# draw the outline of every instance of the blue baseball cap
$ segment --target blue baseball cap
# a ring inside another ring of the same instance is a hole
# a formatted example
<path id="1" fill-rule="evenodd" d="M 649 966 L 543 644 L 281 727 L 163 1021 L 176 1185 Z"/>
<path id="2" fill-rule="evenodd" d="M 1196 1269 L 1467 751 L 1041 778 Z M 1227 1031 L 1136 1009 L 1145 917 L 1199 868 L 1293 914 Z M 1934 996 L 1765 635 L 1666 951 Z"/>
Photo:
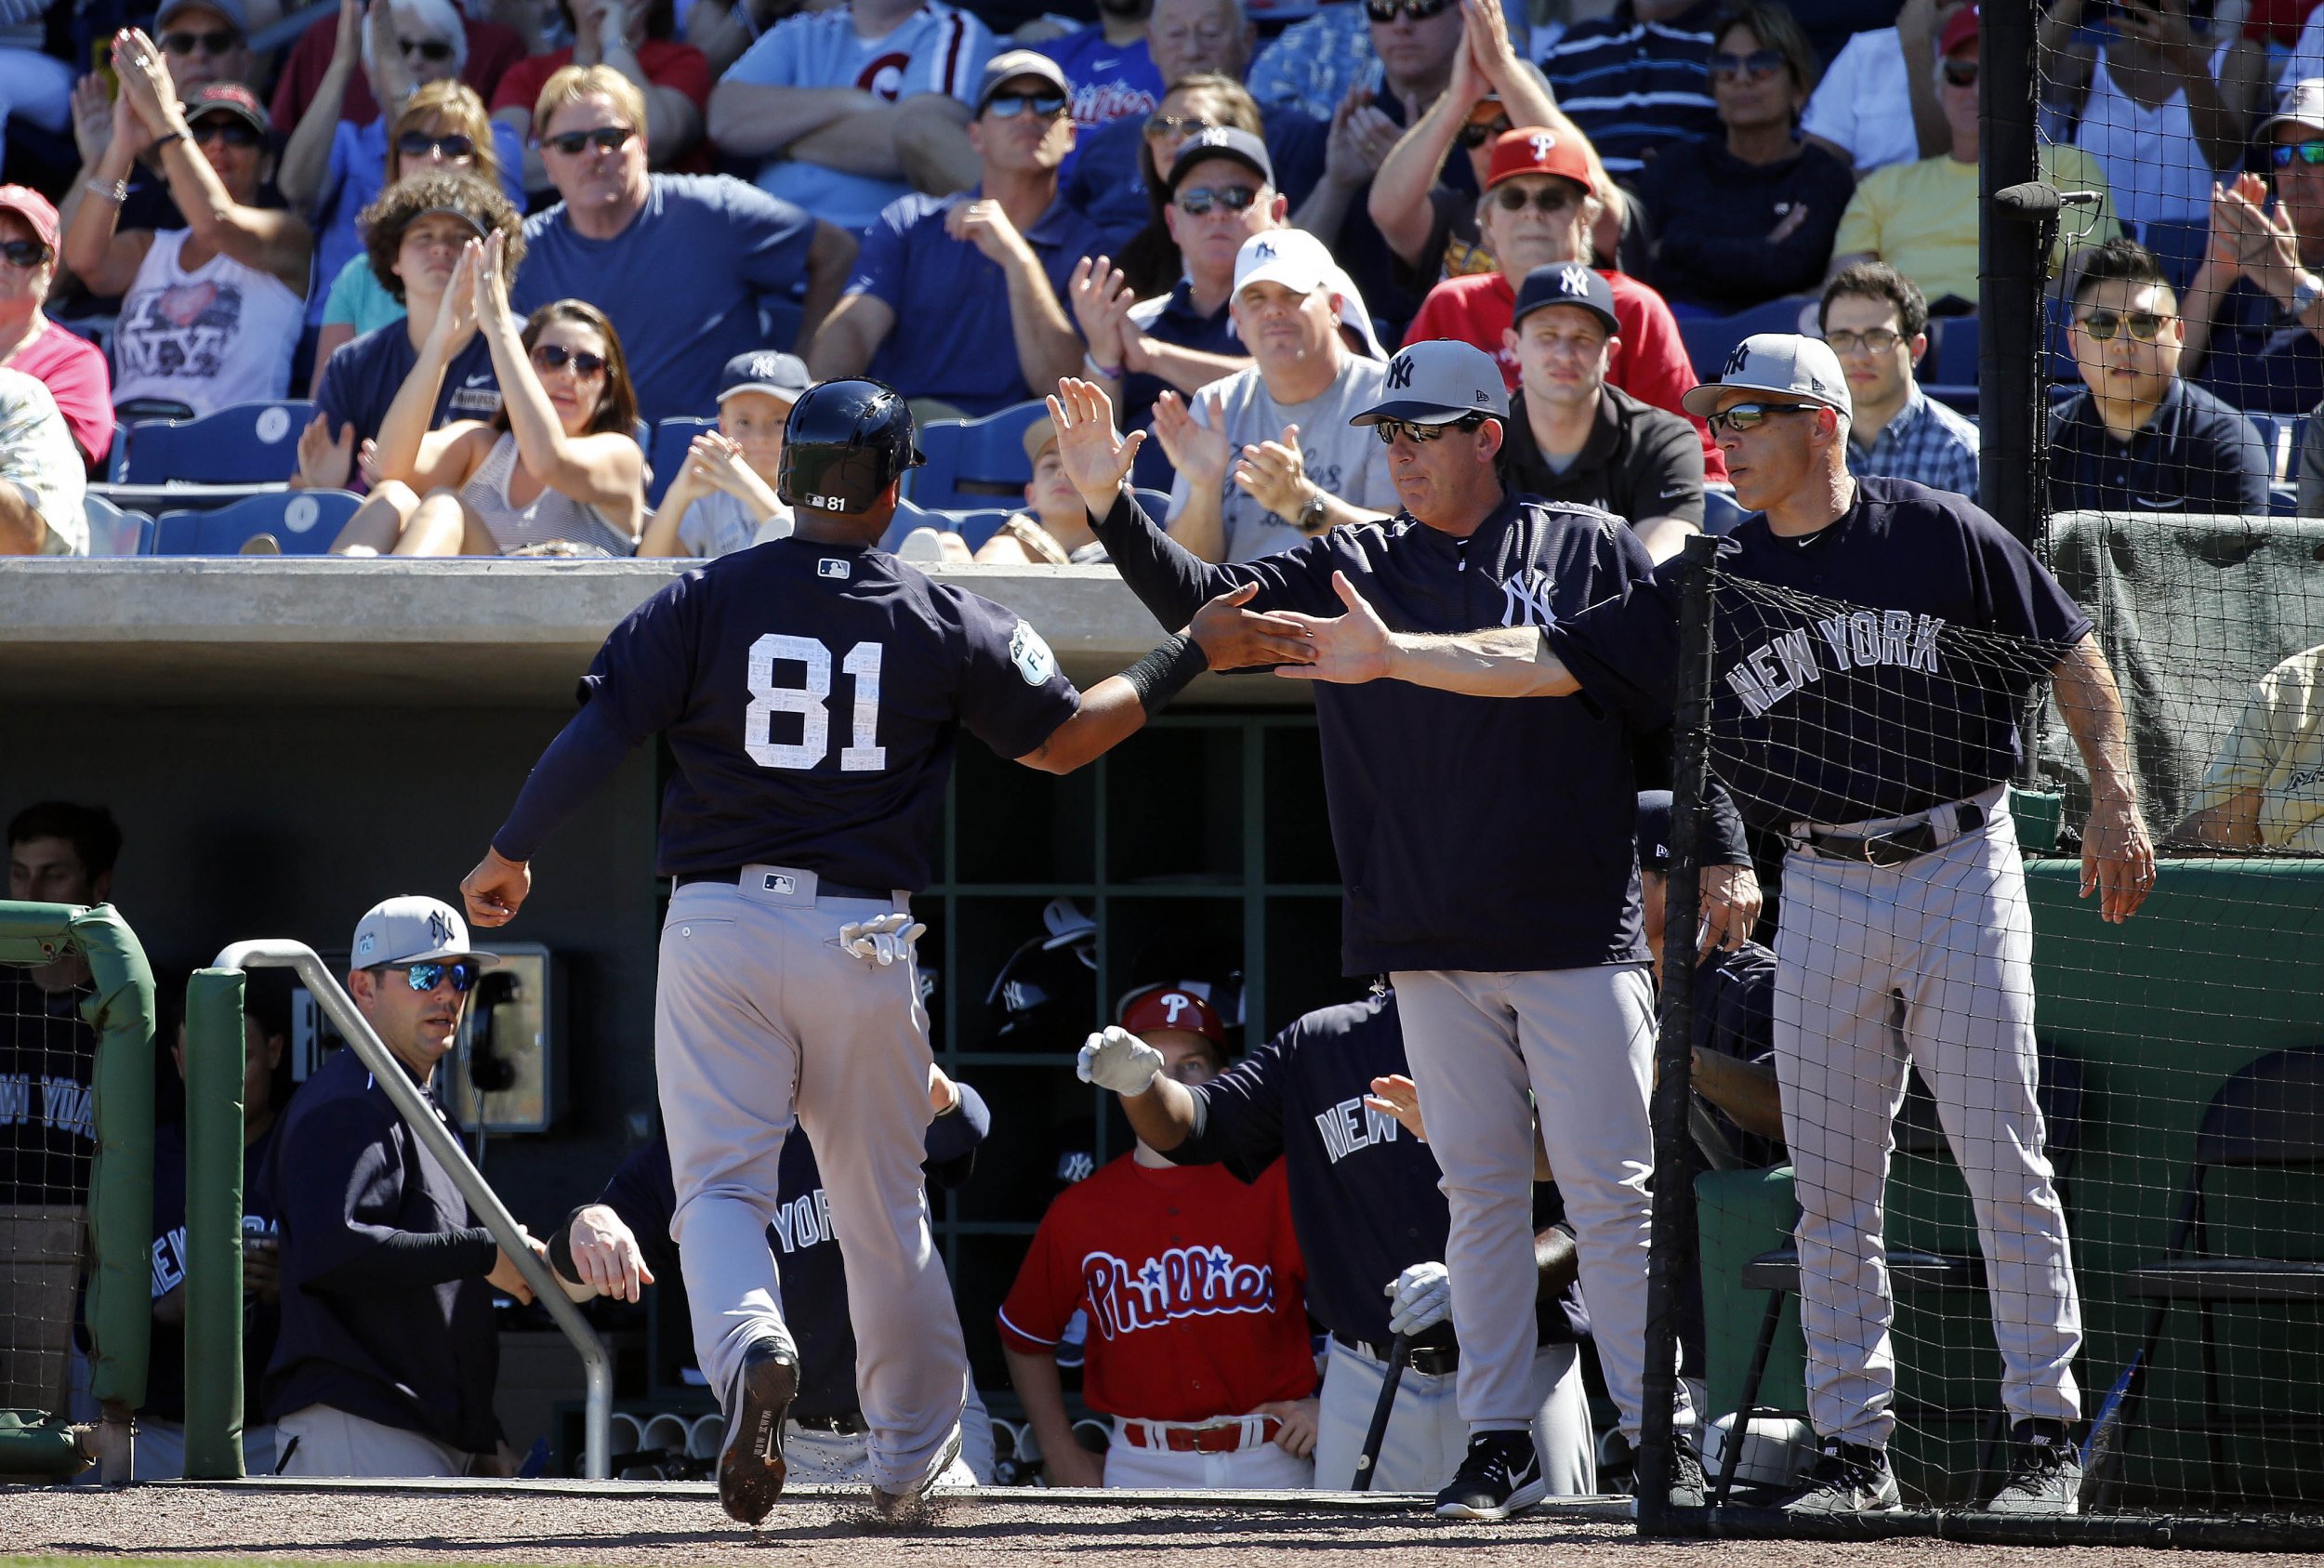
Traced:
<path id="1" fill-rule="evenodd" d="M 794 354 L 762 349 L 733 356 L 723 368 L 716 399 L 721 404 L 728 397 L 742 392 L 758 392 L 775 397 L 787 403 L 795 402 L 812 383 L 812 377 L 803 361 Z"/>
<path id="2" fill-rule="evenodd" d="M 1530 313 L 1554 305 L 1582 309 L 1599 319 L 1610 335 L 1618 335 L 1620 328 L 1609 283 L 1586 262 L 1571 261 L 1542 266 L 1528 271 L 1518 293 L 1512 317 L 1512 325 L 1521 324 Z"/>

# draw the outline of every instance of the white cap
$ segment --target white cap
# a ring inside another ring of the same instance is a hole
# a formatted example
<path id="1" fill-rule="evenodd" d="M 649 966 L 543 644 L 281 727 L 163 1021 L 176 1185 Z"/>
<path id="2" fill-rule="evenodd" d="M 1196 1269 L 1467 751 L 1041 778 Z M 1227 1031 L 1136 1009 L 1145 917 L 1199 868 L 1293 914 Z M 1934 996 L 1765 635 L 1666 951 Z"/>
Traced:
<path id="1" fill-rule="evenodd" d="M 362 968 L 463 957 L 493 962 L 497 955 L 471 948 L 469 930 L 460 914 L 442 902 L 422 895 L 402 895 L 380 902 L 363 916 L 356 929 L 351 952 L 351 968 Z"/>
<path id="2" fill-rule="evenodd" d="M 1509 413 L 1506 388 L 1498 362 L 1475 345 L 1456 339 L 1435 339 L 1407 345 L 1387 362 L 1382 401 L 1351 418 L 1351 425 L 1372 425 L 1387 419 L 1423 424 L 1446 424 L 1472 414 L 1484 414 L 1506 420 Z"/>
<path id="3" fill-rule="evenodd" d="M 2324 78 L 2309 77 L 2283 82 L 2278 95 L 2276 113 L 2259 124 L 2254 132 L 2255 138 L 2265 138 L 2279 124 L 2298 124 L 2324 129 Z"/>
<path id="4" fill-rule="evenodd" d="M 1328 249 L 1312 234 L 1298 229 L 1276 229 L 1255 234 L 1245 240 L 1237 252 L 1233 286 L 1236 295 L 1253 282 L 1274 282 L 1300 295 L 1311 294 L 1319 288 L 1336 286 L 1340 272 Z"/>
<path id="5" fill-rule="evenodd" d="M 1688 414 L 1706 418 L 1715 411 L 1722 392 L 1731 389 L 1745 389 L 1797 398 L 1834 408 L 1843 415 L 1853 415 L 1852 401 L 1837 354 L 1826 341 L 1795 334 L 1763 333 L 1747 337 L 1731 351 L 1717 380 L 1694 387 L 1683 396 L 1683 405 Z"/>

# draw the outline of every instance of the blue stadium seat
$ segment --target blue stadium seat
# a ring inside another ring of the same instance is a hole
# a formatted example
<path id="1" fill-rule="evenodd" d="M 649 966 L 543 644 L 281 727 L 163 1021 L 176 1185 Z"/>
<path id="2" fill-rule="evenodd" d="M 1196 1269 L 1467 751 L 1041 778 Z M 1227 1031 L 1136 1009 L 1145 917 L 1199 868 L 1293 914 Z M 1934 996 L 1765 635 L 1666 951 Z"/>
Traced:
<path id="1" fill-rule="evenodd" d="M 288 480 L 297 468 L 297 444 L 300 434 L 314 415 L 314 405 L 306 400 L 236 403 L 200 419 L 137 422 L 128 426 L 115 448 L 109 476 L 113 482 L 158 483 L 171 481 L 219 484 L 276 482 Z"/>
<path id="2" fill-rule="evenodd" d="M 261 534 L 271 534 L 285 555 L 324 555 L 362 504 L 362 497 L 344 491 L 288 490 L 253 497 L 218 510 L 176 510 L 163 513 L 157 520 L 153 554 L 167 556 L 223 556 L 238 554 L 248 541 Z"/>
<path id="3" fill-rule="evenodd" d="M 1705 486 L 1705 508 L 1703 533 L 1717 536 L 1726 534 L 1753 514 L 1746 510 L 1736 499 L 1732 485 L 1710 481 Z"/>
<path id="4" fill-rule="evenodd" d="M 1133 494 L 1150 516 L 1158 523 L 1168 516 L 1169 503 L 1169 492 L 1133 485 Z"/>
<path id="5" fill-rule="evenodd" d="M 124 510 L 106 498 L 93 494 L 85 497 L 85 517 L 89 538 L 89 554 L 93 557 L 127 557 L 152 553 L 155 530 L 155 519 L 140 510 Z"/>
<path id="6" fill-rule="evenodd" d="M 1979 369 L 1979 332 L 1977 317 L 1971 315 L 1933 320 L 1930 324 L 1934 340 L 1919 373 L 1924 392 L 1964 413 L 1974 415 L 1978 406 Z"/>
<path id="7" fill-rule="evenodd" d="M 947 528 L 959 534 L 971 553 L 987 542 L 1016 508 L 1003 507 L 947 511 L 936 514 L 935 527 Z"/>
<path id="8" fill-rule="evenodd" d="M 714 418 L 680 416 L 663 419 L 654 430 L 648 447 L 650 476 L 646 496 L 650 507 L 659 507 L 663 496 L 683 465 L 690 445 L 695 435 L 717 428 L 718 421 Z"/>
<path id="9" fill-rule="evenodd" d="M 927 462 L 908 474 L 905 494 L 917 506 L 931 509 L 978 509 L 996 501 L 1021 502 L 1021 488 L 1031 480 L 1031 466 L 1023 450 L 1023 431 L 1047 412 L 1043 401 L 1031 400 L 978 419 L 933 422 L 918 431 L 918 445 Z"/>
<path id="10" fill-rule="evenodd" d="M 1773 301 L 1733 315 L 1683 319 L 1679 323 L 1682 337 L 1698 379 L 1716 380 L 1731 350 L 1746 337 L 1764 332 L 1814 332 L 1815 300 L 1797 296 Z"/>

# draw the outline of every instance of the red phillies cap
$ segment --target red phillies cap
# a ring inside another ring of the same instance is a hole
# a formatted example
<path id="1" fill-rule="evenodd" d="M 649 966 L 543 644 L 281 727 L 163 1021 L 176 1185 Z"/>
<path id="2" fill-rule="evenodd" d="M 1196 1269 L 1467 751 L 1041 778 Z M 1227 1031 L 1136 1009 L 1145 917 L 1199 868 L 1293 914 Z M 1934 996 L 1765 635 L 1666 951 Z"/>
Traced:
<path id="1" fill-rule="evenodd" d="M 1980 36 L 1980 18 L 1978 6 L 1972 4 L 1961 7 L 1948 19 L 1940 35 L 1939 58 L 1947 58 L 1965 48 L 1974 48 Z"/>
<path id="2" fill-rule="evenodd" d="M 0 209 L 19 214 L 30 225 L 38 240 L 53 252 L 59 244 L 59 218 L 57 210 L 49 201 L 38 191 L 20 184 L 0 185 Z"/>
<path id="3" fill-rule="evenodd" d="M 1200 1034 L 1224 1046 L 1227 1031 L 1212 1006 L 1194 993 L 1173 986 L 1156 986 L 1136 994 L 1124 1006 L 1121 1027 L 1135 1034 L 1166 1030 Z"/>
<path id="4" fill-rule="evenodd" d="M 1493 144 L 1486 188 L 1486 191 L 1512 177 L 1529 174 L 1552 175 L 1569 179 L 1588 191 L 1591 185 L 1591 172 L 1586 147 L 1578 134 L 1554 132 L 1543 126 L 1518 127 L 1502 133 Z"/>

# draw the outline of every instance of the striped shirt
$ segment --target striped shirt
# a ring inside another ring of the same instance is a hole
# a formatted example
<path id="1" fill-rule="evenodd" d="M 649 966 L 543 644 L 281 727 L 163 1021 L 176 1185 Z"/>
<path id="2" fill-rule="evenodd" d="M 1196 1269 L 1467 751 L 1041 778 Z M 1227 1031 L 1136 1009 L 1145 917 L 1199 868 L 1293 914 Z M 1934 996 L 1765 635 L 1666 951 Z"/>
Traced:
<path id="1" fill-rule="evenodd" d="M 1715 43 L 1710 29 L 1719 0 L 1703 0 L 1670 21 L 1643 22 L 1635 17 L 1629 0 L 1624 0 L 1610 17 L 1572 26 L 1541 53 L 1538 61 L 1559 105 L 1593 144 L 1609 172 L 1627 183 L 1660 146 L 1670 141 L 1698 142 L 1719 132 L 1707 63 Z"/>
<path id="2" fill-rule="evenodd" d="M 1846 446 L 1846 465 L 1851 475 L 1905 480 L 1975 499 L 1979 487 L 1979 433 L 1977 426 L 1950 407 L 1928 398 L 1916 383 L 1910 385 L 1906 406 L 1864 447 L 1851 438 Z"/>

